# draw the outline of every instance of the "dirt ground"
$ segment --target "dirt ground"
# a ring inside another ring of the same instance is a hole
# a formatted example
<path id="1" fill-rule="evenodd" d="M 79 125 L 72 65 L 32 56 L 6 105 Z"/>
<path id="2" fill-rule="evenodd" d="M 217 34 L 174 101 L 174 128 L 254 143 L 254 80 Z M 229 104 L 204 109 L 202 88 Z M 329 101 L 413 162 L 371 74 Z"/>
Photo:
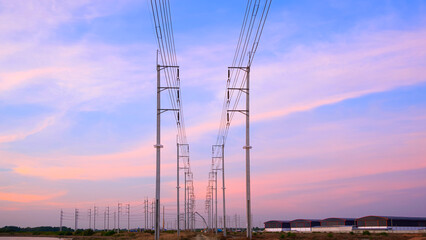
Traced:
<path id="1" fill-rule="evenodd" d="M 354 234 L 346 233 L 265 233 L 259 232 L 257 233 L 253 233 L 253 239 L 273 239 L 280 240 L 289 239 L 287 240 L 294 239 L 323 240 L 341 239 L 356 240 L 401 240 L 405 239 L 418 240 L 426 240 L 426 233 L 414 233 L 410 234 L 390 233 L 370 233 L 370 235 L 364 235 L 361 233 L 352 233 Z M 247 239 L 243 233 L 235 234 L 229 234 L 229 238 L 234 239 Z"/>
<path id="2" fill-rule="evenodd" d="M 413 240 L 426 240 L 426 233 L 414 233 L 410 234 L 390 233 L 386 234 L 374 233 L 370 233 L 370 235 L 343 233 L 271 233 L 253 233 L 253 239 L 290 240 L 296 239 L 319 240 L 332 240 L 336 239 L 359 240 L 406 240 L 404 239 Z M 182 240 L 223 240 L 225 239 L 240 240 L 246 239 L 245 233 L 229 233 L 226 239 L 220 233 L 217 237 L 214 234 L 183 232 L 180 238 Z M 94 236 L 88 237 L 72 237 L 76 240 L 115 239 L 125 240 L 129 239 L 145 239 L 149 240 L 154 239 L 154 235 L 147 233 L 122 233 L 109 237 Z M 177 233 L 162 233 L 159 239 L 166 240 L 177 239 Z"/>
<path id="3" fill-rule="evenodd" d="M 406 240 L 404 239 L 413 240 L 426 240 L 426 233 L 412 233 L 408 234 L 402 233 L 370 233 L 370 235 L 359 233 L 349 234 L 351 233 L 270 233 L 258 232 L 253 234 L 253 239 L 262 240 L 260 239 L 283 240 L 303 239 L 312 240 L 333 240 L 337 239 L 358 240 Z M 131 233 L 123 232 L 125 233 L 116 234 L 112 236 L 102 236 L 98 233 L 91 236 L 63 236 L 64 239 L 72 238 L 74 240 L 129 240 L 133 239 L 140 240 L 154 240 L 154 234 L 150 233 Z M 224 238 L 221 233 L 216 236 L 213 234 L 186 232 L 181 232 L 180 240 L 226 240 L 224 239 L 240 240 L 247 239 L 244 233 L 228 233 L 228 237 Z M 160 234 L 160 240 L 172 240 L 177 239 L 177 234 L 174 232 L 168 232 Z M 40 235 L 41 238 L 44 235 Z"/>

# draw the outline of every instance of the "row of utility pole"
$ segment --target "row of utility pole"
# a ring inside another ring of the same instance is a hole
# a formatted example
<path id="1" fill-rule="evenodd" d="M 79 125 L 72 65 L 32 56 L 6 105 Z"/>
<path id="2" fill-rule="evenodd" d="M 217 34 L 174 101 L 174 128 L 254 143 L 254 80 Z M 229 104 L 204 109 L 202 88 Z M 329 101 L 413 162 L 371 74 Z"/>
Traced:
<path id="1" fill-rule="evenodd" d="M 251 231 L 252 227 L 251 218 L 251 204 L 250 181 L 250 149 L 252 148 L 250 145 L 250 101 L 249 89 L 250 71 L 250 64 L 245 67 L 228 67 L 227 94 L 227 100 L 229 104 L 231 91 L 240 91 L 246 94 L 246 106 L 242 109 L 227 109 L 227 126 L 230 126 L 230 113 L 236 112 L 244 114 L 246 118 L 246 143 L 244 147 L 246 158 L 246 200 L 247 222 L 247 237 L 251 240 Z M 212 163 L 211 170 L 209 173 L 209 178 L 205 206 L 206 211 L 208 215 L 210 228 L 217 234 L 218 230 L 217 223 L 218 216 L 217 207 L 217 203 L 218 199 L 217 194 L 217 172 L 222 171 L 222 192 L 223 204 L 222 204 L 224 220 L 223 231 L 224 236 L 226 236 L 226 223 L 225 186 L 225 167 L 224 160 L 225 140 L 223 140 L 221 145 L 212 145 Z M 239 70 L 245 72 L 245 86 L 239 87 L 230 87 L 231 70 Z"/>
<path id="2" fill-rule="evenodd" d="M 126 204 L 118 203 L 116 211 L 114 211 L 112 217 L 110 214 L 110 206 L 105 207 L 102 219 L 100 218 L 99 209 L 96 205 L 92 208 L 88 209 L 87 217 L 80 214 L 80 209 L 75 208 L 73 213 L 66 213 L 61 208 L 59 220 L 60 231 L 62 231 L 65 222 L 73 221 L 75 230 L 77 230 L 81 221 L 88 222 L 88 229 L 99 230 L 110 230 L 110 219 L 112 218 L 114 223 L 112 230 L 118 232 L 123 228 L 119 227 L 123 220 L 127 222 L 127 231 L 130 231 L 131 220 L 139 222 L 145 221 L 141 229 L 148 230 L 152 230 L 155 226 L 155 201 L 150 201 L 146 198 L 143 203 L 143 212 L 135 213 L 131 214 L 131 204 Z M 195 222 L 190 214 L 193 210 L 192 203 L 188 201 L 185 209 L 189 209 L 186 215 L 189 220 L 194 222 L 191 223 L 181 218 L 184 222 L 185 230 L 190 228 L 190 226 L 194 226 Z M 165 206 L 163 206 L 163 224 L 162 228 L 165 229 L 166 222 L 165 217 Z M 103 220 L 103 228 L 97 227 L 97 224 L 99 220 Z M 179 221 L 176 220 L 176 226 Z M 122 216 L 127 217 L 125 220 Z M 141 215 L 141 214 L 143 214 L 143 220 Z"/>
<path id="3" fill-rule="evenodd" d="M 88 220 L 88 228 L 95 230 L 101 229 L 96 227 L 97 219 L 99 219 L 99 209 L 96 205 L 92 208 L 88 209 L 87 218 L 83 218 L 80 214 L 80 209 L 74 209 L 74 213 L 72 217 L 70 214 L 66 214 L 61 208 L 60 213 L 60 217 L 59 221 L 60 231 L 62 231 L 64 225 L 64 221 L 70 220 L 74 220 L 74 230 L 77 230 L 79 225 L 79 220 Z M 113 214 L 114 225 L 113 230 L 120 232 L 120 216 L 123 215 L 122 212 L 123 210 L 122 203 L 117 203 L 117 211 L 114 211 Z M 110 208 L 111 207 L 107 206 L 104 211 L 103 216 L 103 220 L 104 222 L 102 230 L 110 230 L 110 218 L 111 220 L 110 212 Z M 130 231 L 130 204 L 125 204 L 126 210 L 125 214 L 127 217 L 127 230 Z M 145 214 L 149 214 L 147 211 Z M 93 222 L 93 227 L 91 226 Z"/>
<path id="4" fill-rule="evenodd" d="M 232 64 L 228 69 L 228 77 L 226 83 L 225 99 L 217 139 L 212 151 L 212 166 L 210 172 L 206 197 L 205 208 L 208 215 L 211 229 L 217 233 L 217 171 L 222 171 L 223 205 L 224 227 L 223 232 L 226 237 L 225 177 L 224 164 L 224 148 L 231 123 L 235 113 L 242 113 L 245 117 L 245 144 L 243 147 L 245 154 L 246 195 L 246 233 L 248 239 L 252 239 L 251 185 L 250 152 L 251 148 L 250 141 L 250 73 L 253 59 L 257 50 L 272 0 L 258 0 L 254 1 L 247 1 L 247 5 L 240 34 Z M 241 96 L 243 100 L 245 94 L 245 106 L 240 103 Z M 215 148 L 222 150 L 215 150 Z"/>
<path id="5" fill-rule="evenodd" d="M 179 136 L 177 136 L 177 163 L 176 167 L 177 171 L 177 183 L 176 187 L 177 191 L 177 203 L 176 201 L 177 211 L 176 216 L 178 220 L 177 223 L 177 230 L 178 238 L 180 235 L 180 230 L 190 230 L 195 228 L 195 198 L 193 182 L 193 174 L 190 167 L 189 156 L 189 144 L 179 142 Z M 171 90 L 176 92 L 176 101 L 180 103 L 180 87 L 179 66 L 171 66 L 159 65 L 158 58 L 159 51 L 157 51 L 157 141 L 155 146 L 156 150 L 156 200 L 155 229 L 156 233 L 155 237 L 159 239 L 160 223 L 160 192 L 161 180 L 160 176 L 161 160 L 161 148 L 164 148 L 161 144 L 161 114 L 168 111 L 174 111 L 178 112 L 177 117 L 178 124 L 180 124 L 180 114 L 179 116 L 180 109 L 176 108 L 162 108 L 161 103 L 161 92 L 165 90 Z M 171 86 L 163 86 L 161 83 L 161 71 L 166 71 L 167 68 L 172 68 L 176 70 L 176 78 L 175 85 Z M 181 172 L 183 173 L 184 183 L 183 181 L 184 189 L 184 205 L 183 220 L 181 217 L 180 208 L 180 198 L 181 200 L 180 191 L 181 186 L 180 184 Z M 181 224 L 182 219 L 183 221 L 183 227 Z"/>

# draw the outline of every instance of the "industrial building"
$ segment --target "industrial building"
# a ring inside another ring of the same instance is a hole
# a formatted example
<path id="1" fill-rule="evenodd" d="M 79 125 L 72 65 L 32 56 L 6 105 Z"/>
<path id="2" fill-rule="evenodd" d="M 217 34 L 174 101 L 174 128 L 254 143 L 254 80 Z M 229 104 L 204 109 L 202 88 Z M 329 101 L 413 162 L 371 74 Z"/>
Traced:
<path id="1" fill-rule="evenodd" d="M 414 217 L 402 217 L 380 216 L 365 216 L 357 219 L 351 218 L 327 218 L 322 220 L 310 219 L 298 219 L 290 221 L 284 221 L 274 220 L 265 222 L 265 231 L 274 232 L 286 231 L 307 232 L 347 232 L 359 230 L 372 230 L 395 231 L 426 231 L 426 218 Z"/>
<path id="2" fill-rule="evenodd" d="M 367 216 L 356 219 L 356 224 L 359 229 L 382 229 L 398 231 L 399 230 L 403 230 L 407 231 L 414 230 L 426 230 L 426 218 L 408 217 L 403 217 L 381 216 Z"/>
<path id="3" fill-rule="evenodd" d="M 290 223 L 291 222 L 287 221 L 272 220 L 264 223 L 265 225 L 265 231 L 271 232 L 275 232 L 290 231 Z"/>
<path id="4" fill-rule="evenodd" d="M 317 227 L 321 225 L 320 220 L 312 219 L 297 219 L 290 221 L 291 232 L 292 231 L 296 231 L 301 232 L 312 231 L 312 228 Z"/>
<path id="5" fill-rule="evenodd" d="M 327 218 L 320 221 L 321 225 L 321 226 L 315 229 L 315 231 L 324 232 L 349 232 L 353 230 L 355 226 L 355 219 L 353 218 Z"/>

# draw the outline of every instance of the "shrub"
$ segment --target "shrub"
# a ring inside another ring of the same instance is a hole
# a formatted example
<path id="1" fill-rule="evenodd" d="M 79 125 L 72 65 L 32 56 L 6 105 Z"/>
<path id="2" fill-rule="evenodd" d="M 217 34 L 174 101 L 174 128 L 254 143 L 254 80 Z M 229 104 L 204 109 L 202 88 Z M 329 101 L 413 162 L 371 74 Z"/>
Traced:
<path id="1" fill-rule="evenodd" d="M 58 235 L 62 236 L 67 235 L 72 235 L 72 232 L 70 231 L 62 231 L 58 232 Z"/>
<path id="2" fill-rule="evenodd" d="M 102 233 L 101 235 L 104 236 L 113 236 L 116 232 L 114 230 L 111 230 L 103 232 Z"/>
<path id="3" fill-rule="evenodd" d="M 333 234 L 332 233 L 328 233 L 327 236 L 327 237 L 332 238 L 333 238 Z"/>
<path id="4" fill-rule="evenodd" d="M 386 236 L 388 236 L 388 233 L 386 232 L 382 232 L 380 233 L 379 234 L 379 235 Z"/>
<path id="5" fill-rule="evenodd" d="M 83 231 L 82 234 L 84 236 L 90 236 L 94 234 L 94 231 L 91 229 L 87 229 Z"/>
<path id="6" fill-rule="evenodd" d="M 280 236 L 280 239 L 284 239 L 285 238 L 285 234 L 283 232 Z"/>
<path id="7" fill-rule="evenodd" d="M 353 235 L 354 235 L 354 232 L 351 231 L 350 234 Z"/>
<path id="8" fill-rule="evenodd" d="M 371 235 L 369 231 L 363 231 L 363 233 L 361 234 L 366 235 Z"/>
<path id="9" fill-rule="evenodd" d="M 291 232 L 288 232 L 287 235 L 287 237 L 296 237 L 296 234 Z"/>

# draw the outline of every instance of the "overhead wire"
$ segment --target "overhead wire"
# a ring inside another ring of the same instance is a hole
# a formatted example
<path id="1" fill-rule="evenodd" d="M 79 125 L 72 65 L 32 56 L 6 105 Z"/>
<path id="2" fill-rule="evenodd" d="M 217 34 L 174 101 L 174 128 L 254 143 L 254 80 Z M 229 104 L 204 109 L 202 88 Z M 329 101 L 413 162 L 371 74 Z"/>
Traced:
<path id="1" fill-rule="evenodd" d="M 231 66 L 232 68 L 228 70 L 228 76 L 219 126 L 218 133 L 216 140 L 216 145 L 225 145 L 231 124 L 235 114 L 240 110 L 238 108 L 240 101 L 247 78 L 247 72 L 245 71 L 241 73 L 242 68 L 250 69 L 250 68 L 257 50 L 260 38 L 262 34 L 266 20 L 271 4 L 272 0 L 264 0 L 264 5 L 260 6 L 263 0 L 248 0 L 246 6 L 244 16 L 237 44 Z M 216 165 L 221 162 L 215 160 L 220 154 L 221 150 L 215 149 L 213 146 L 212 151 L 212 161 L 211 170 L 209 173 L 209 178 L 206 196 L 205 209 L 208 212 L 213 201 L 212 182 L 214 180 L 211 173 L 220 167 Z M 258 17 L 259 9 L 262 9 L 260 19 Z"/>
<path id="2" fill-rule="evenodd" d="M 187 175 L 187 182 L 190 186 L 188 188 L 190 199 L 188 203 L 189 205 L 195 196 L 193 190 L 193 176 L 189 159 L 189 150 L 186 133 L 184 115 L 183 115 L 182 92 L 180 88 L 180 78 L 177 67 L 166 67 L 169 66 L 178 66 L 173 30 L 173 26 L 169 0 L 150 0 L 154 26 L 156 38 L 158 46 L 158 57 L 161 62 L 160 66 L 164 73 L 163 75 L 165 81 L 171 108 L 176 122 L 178 147 L 180 152 L 187 157 L 180 160 Z"/>

